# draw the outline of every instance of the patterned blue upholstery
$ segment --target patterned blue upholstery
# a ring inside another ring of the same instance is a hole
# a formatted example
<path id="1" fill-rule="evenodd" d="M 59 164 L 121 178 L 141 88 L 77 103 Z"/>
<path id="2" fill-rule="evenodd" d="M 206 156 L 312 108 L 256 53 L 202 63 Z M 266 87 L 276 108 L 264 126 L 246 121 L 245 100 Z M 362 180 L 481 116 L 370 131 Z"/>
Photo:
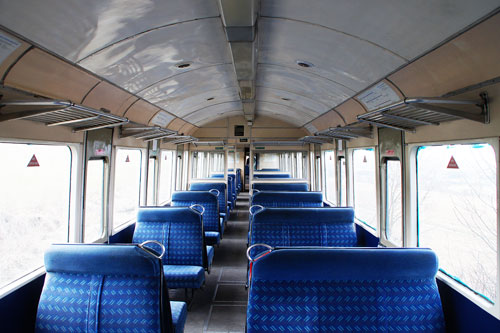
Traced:
<path id="1" fill-rule="evenodd" d="M 212 265 L 213 260 L 214 256 L 214 247 L 212 246 L 206 246 L 207 250 L 207 253 L 208 267 L 211 267 Z"/>
<path id="2" fill-rule="evenodd" d="M 227 187 L 225 183 L 224 182 L 220 182 L 214 183 L 207 182 L 205 183 L 192 183 L 190 186 L 189 190 L 192 191 L 208 191 L 212 189 L 217 189 L 220 193 L 218 197 L 219 207 L 219 212 L 222 213 L 226 213 L 227 209 L 226 189 Z"/>
<path id="3" fill-rule="evenodd" d="M 133 237 L 133 243 L 139 243 L 149 240 L 155 240 L 163 244 L 166 250 L 162 260 L 163 265 L 169 288 L 199 288 L 202 284 L 204 280 L 204 274 L 199 275 L 198 271 L 191 270 L 191 285 L 187 287 L 186 275 L 181 282 L 177 275 L 170 277 L 168 276 L 169 272 L 168 266 L 172 265 L 177 266 L 198 266 L 203 272 L 203 268 L 208 269 L 208 264 L 206 248 L 204 241 L 204 233 L 200 214 L 187 207 L 163 207 L 159 208 L 140 208 L 138 212 L 136 226 Z M 147 245 L 154 249 L 155 245 Z M 200 275 L 202 279 L 200 284 Z"/>
<path id="4" fill-rule="evenodd" d="M 252 189 L 262 191 L 286 191 L 305 192 L 309 191 L 309 188 L 308 183 L 253 183 L 252 185 Z"/>
<path id="5" fill-rule="evenodd" d="M 203 267 L 199 266 L 181 265 L 164 265 L 164 275 L 167 282 L 167 286 L 172 289 L 179 288 L 191 288 L 196 289 L 201 288 L 205 279 L 205 273 Z"/>
<path id="6" fill-rule="evenodd" d="M 219 207 L 218 200 L 216 195 L 207 191 L 178 191 L 173 193 L 171 204 L 172 207 L 188 207 L 192 205 L 198 204 L 204 207 L 204 212 L 202 217 L 203 221 L 203 226 L 205 233 L 205 243 L 211 245 L 220 243 L 220 232 L 221 234 L 220 226 Z"/>
<path id="7" fill-rule="evenodd" d="M 323 196 L 321 192 L 291 192 L 269 191 L 255 192 L 252 197 L 252 201 L 251 205 L 260 205 L 264 207 L 281 207 L 285 208 L 290 207 L 323 207 Z"/>
<path id="8" fill-rule="evenodd" d="M 250 232 L 250 244 L 264 243 L 274 247 L 305 246 L 334 247 L 354 247 L 358 244 L 354 222 L 354 210 L 351 208 L 266 208 L 254 214 Z M 250 255 L 254 257 L 263 249 L 253 248 Z"/>
<path id="9" fill-rule="evenodd" d="M 445 332 L 444 318 L 435 278 L 437 270 L 437 258 L 430 249 L 344 249 L 291 249 L 275 250 L 254 263 L 247 310 L 247 332 L 325 332 L 344 331 L 367 332 Z"/>
<path id="10" fill-rule="evenodd" d="M 110 332 L 175 332 L 183 332 L 187 311 L 185 302 L 170 303 L 164 282 L 161 261 L 149 253 L 134 245 L 65 244 L 51 246 L 45 255 L 45 266 L 47 273 L 37 313 L 36 332 L 85 332 L 89 331 Z"/>
<path id="11" fill-rule="evenodd" d="M 291 178 L 291 176 L 290 174 L 282 173 L 278 174 L 272 173 L 255 173 L 253 174 L 254 178 L 262 179 L 263 178 L 270 178 L 268 179 L 275 178 Z"/>
<path id="12" fill-rule="evenodd" d="M 228 195 L 231 209 L 234 209 L 237 197 L 236 186 L 235 179 L 235 175 L 233 174 L 228 174 Z"/>

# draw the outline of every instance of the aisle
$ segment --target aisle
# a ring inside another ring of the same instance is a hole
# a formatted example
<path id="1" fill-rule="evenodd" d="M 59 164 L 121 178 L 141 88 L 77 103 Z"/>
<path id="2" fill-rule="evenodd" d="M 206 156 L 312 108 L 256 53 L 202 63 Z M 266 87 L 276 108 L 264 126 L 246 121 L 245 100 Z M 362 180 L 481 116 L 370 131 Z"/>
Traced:
<path id="1" fill-rule="evenodd" d="M 204 289 L 196 291 L 191 310 L 188 313 L 185 329 L 186 333 L 213 332 L 244 332 L 246 316 L 247 292 L 245 285 L 247 261 L 245 256 L 248 225 L 248 218 L 249 198 L 248 193 L 240 193 L 235 208 L 232 213 L 219 248 L 215 247 L 215 255 L 211 273 L 206 276 L 206 283 Z M 184 296 L 184 290 L 177 290 L 171 293 L 171 299 L 182 300 Z"/>

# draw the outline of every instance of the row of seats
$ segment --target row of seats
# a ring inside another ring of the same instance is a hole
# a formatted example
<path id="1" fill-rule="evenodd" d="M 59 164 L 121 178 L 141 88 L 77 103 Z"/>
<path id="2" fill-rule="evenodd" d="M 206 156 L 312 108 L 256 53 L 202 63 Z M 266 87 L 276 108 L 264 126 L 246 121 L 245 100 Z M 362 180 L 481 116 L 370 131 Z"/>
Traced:
<path id="1" fill-rule="evenodd" d="M 91 245 L 87 244 L 55 245 L 46 253 L 45 262 L 47 274 L 37 316 L 37 332 L 78 331 L 171 332 L 182 332 L 187 317 L 187 307 L 185 302 L 170 302 L 168 298 L 168 288 L 182 288 L 194 290 L 202 287 L 205 281 L 205 271 L 209 272 L 214 256 L 214 245 L 218 245 L 222 237 L 224 225 L 227 220 L 226 184 L 222 182 L 192 184 L 189 191 L 174 192 L 170 207 L 144 207 L 139 209 L 132 242 L 136 244 L 150 243 L 146 247 L 135 245 Z"/>
<path id="2" fill-rule="evenodd" d="M 308 183 L 304 182 L 296 183 L 266 183 L 264 182 L 260 183 L 255 181 L 252 185 L 253 191 L 286 191 L 305 192 L 309 191 L 309 187 Z"/>
<path id="3" fill-rule="evenodd" d="M 438 267 L 436 255 L 430 249 L 403 249 L 361 248 L 354 221 L 354 210 L 349 207 L 324 207 L 320 192 L 286 192 L 290 184 L 279 184 L 273 183 L 272 187 L 264 187 L 253 194 L 250 211 L 249 246 L 247 253 L 249 260 L 249 294 L 246 323 L 248 332 L 277 332 L 390 331 L 441 332 L 445 329 L 443 313 L 435 279 Z"/>

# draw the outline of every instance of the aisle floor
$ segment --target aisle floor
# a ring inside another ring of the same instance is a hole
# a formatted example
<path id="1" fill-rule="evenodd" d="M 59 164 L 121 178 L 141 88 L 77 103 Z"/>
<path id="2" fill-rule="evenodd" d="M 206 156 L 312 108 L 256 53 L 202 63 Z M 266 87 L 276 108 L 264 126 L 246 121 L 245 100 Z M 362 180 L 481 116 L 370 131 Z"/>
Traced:
<path id="1" fill-rule="evenodd" d="M 188 314 L 185 330 L 186 333 L 205 332 L 213 333 L 232 332 L 244 332 L 246 317 L 247 291 L 245 287 L 245 283 L 247 268 L 247 261 L 245 257 L 248 226 L 248 218 L 249 198 L 248 193 L 240 193 L 235 208 L 231 213 L 224 236 L 218 248 L 216 247 L 213 265 L 210 274 L 206 274 L 206 282 L 204 288 L 195 292 L 192 306 Z M 174 290 L 169 293 L 172 300 L 184 300 L 184 290 Z"/>

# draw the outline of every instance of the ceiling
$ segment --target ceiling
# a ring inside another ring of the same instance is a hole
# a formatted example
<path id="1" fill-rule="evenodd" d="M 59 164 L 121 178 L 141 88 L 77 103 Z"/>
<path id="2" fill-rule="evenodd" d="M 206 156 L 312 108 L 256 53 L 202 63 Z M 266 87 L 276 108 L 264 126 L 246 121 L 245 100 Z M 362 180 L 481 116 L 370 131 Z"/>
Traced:
<path id="1" fill-rule="evenodd" d="M 417 1 L 383 0 L 374 1 L 352 0 L 183 0 L 30 0 L 0 0 L 0 26 L 113 84 L 198 127 L 220 118 L 243 115 L 250 120 L 259 115 L 285 120 L 300 128 L 307 124 L 473 24 L 497 8 L 499 0 L 439 0 Z M 245 87 L 250 87 L 250 93 L 246 93 Z"/>

